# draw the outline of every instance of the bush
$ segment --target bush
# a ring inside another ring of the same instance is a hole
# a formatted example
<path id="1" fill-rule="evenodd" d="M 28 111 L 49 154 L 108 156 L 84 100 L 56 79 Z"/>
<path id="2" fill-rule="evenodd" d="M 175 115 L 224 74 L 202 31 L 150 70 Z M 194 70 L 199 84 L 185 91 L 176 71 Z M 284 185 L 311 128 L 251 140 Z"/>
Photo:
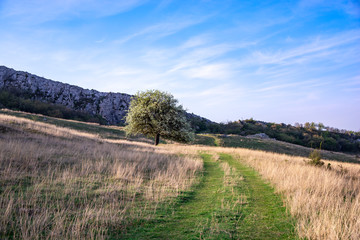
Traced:
<path id="1" fill-rule="evenodd" d="M 318 166 L 323 166 L 325 162 L 321 161 L 321 155 L 320 150 L 316 149 L 315 149 L 310 153 L 309 157 L 310 159 L 311 160 L 307 162 L 311 165 Z"/>

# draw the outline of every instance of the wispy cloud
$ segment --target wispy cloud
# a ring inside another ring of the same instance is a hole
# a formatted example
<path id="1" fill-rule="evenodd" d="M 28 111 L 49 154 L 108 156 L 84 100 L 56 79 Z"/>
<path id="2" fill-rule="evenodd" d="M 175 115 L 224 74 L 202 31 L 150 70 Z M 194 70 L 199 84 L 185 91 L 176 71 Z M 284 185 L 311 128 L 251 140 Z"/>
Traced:
<path id="1" fill-rule="evenodd" d="M 89 0 L 50 0 L 52 1 L 44 0 L 20 0 L 16 1 L 6 0 L 2 3 L 0 11 L 2 16 L 6 18 L 11 18 L 22 24 L 33 24 L 45 22 L 53 20 L 65 19 L 89 17 L 100 17 L 112 15 L 126 11 L 136 7 L 147 1 L 143 0 L 137 0 L 115 1 L 107 0 L 103 1 Z"/>
<path id="2" fill-rule="evenodd" d="M 314 85 L 318 87 L 320 82 L 321 81 L 316 80 L 306 80 L 308 81 L 293 82 L 289 83 L 285 83 L 277 84 L 271 83 L 271 86 L 260 88 L 253 91 L 256 92 L 265 92 L 282 89 L 287 89 L 297 87 L 304 86 L 308 88 L 314 87 Z M 325 83 L 321 83 L 320 85 L 322 85 Z"/>
<path id="3" fill-rule="evenodd" d="M 205 64 L 222 56 L 227 53 L 236 49 L 236 47 L 232 45 L 228 44 L 215 44 L 210 46 L 200 47 L 195 49 L 184 53 L 178 60 L 176 64 L 168 71 L 170 72 L 190 68 L 197 67 L 197 66 Z"/>
<path id="4" fill-rule="evenodd" d="M 351 77 L 345 80 L 343 80 L 336 85 L 340 86 L 354 86 L 359 85 L 360 87 L 360 75 L 356 75 L 358 76 Z"/>
<path id="5" fill-rule="evenodd" d="M 235 70 L 233 69 L 231 64 L 223 63 L 216 63 L 212 64 L 206 64 L 187 69 L 183 71 L 184 75 L 190 78 L 195 79 L 199 78 L 202 79 L 213 79 L 219 81 L 224 81 L 228 79 L 234 75 Z"/>
<path id="6" fill-rule="evenodd" d="M 123 44 L 127 42 L 136 38 L 142 37 L 142 38 L 146 37 L 148 39 L 157 40 L 164 37 L 174 34 L 182 30 L 197 24 L 204 22 L 208 17 L 197 18 L 193 18 L 189 17 L 190 18 L 178 19 L 169 19 L 163 22 L 155 24 L 151 26 L 149 26 L 135 33 L 125 37 L 119 39 L 114 41 L 117 44 Z"/>
<path id="7" fill-rule="evenodd" d="M 330 50 L 333 48 L 337 47 L 351 43 L 355 43 L 360 40 L 360 30 L 353 30 L 351 31 L 345 32 L 329 38 L 327 37 L 318 37 L 312 40 L 310 40 L 311 42 L 301 46 L 290 49 L 286 51 L 278 51 L 274 53 L 267 53 L 262 51 L 258 51 L 254 52 L 254 56 L 260 64 L 289 64 L 289 62 L 299 61 L 298 58 L 305 58 L 309 55 L 317 54 L 324 51 Z"/>
<path id="8" fill-rule="evenodd" d="M 157 11 L 159 11 L 165 8 L 173 2 L 173 0 L 161 0 L 157 7 Z"/>
<path id="9" fill-rule="evenodd" d="M 359 1 L 355 0 L 346 0 L 348 1 L 340 0 L 334 0 L 330 1 L 322 0 L 300 0 L 298 4 L 298 9 L 302 11 L 304 11 L 310 8 L 315 8 L 324 7 L 322 8 L 341 10 L 346 13 L 352 16 L 356 17 L 360 17 L 360 5 Z"/>
<path id="10" fill-rule="evenodd" d="M 202 46 L 208 44 L 211 37 L 209 34 L 204 34 L 200 35 L 194 36 L 187 40 L 182 44 L 180 48 L 185 49 L 193 48 Z"/>

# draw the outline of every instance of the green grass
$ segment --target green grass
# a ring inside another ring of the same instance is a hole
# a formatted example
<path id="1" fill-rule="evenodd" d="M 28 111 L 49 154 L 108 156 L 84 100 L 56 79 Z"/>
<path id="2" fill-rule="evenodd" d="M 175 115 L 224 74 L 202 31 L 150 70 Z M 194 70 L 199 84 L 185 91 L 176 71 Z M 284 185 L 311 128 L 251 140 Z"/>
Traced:
<path id="1" fill-rule="evenodd" d="M 296 239 L 295 230 L 295 220 L 288 214 L 280 196 L 274 193 L 274 189 L 268 184 L 263 181 L 257 172 L 241 163 L 239 160 L 234 159 L 231 155 L 221 154 L 221 159 L 229 163 L 229 165 L 237 169 L 244 179 L 243 191 L 247 192 L 249 204 L 243 209 L 243 216 L 237 227 L 237 231 L 240 232 L 240 239 Z"/>
<path id="2" fill-rule="evenodd" d="M 294 220 L 287 214 L 279 195 L 275 195 L 273 189 L 267 184 L 251 169 L 246 167 L 235 160 L 229 155 L 221 154 L 220 161 L 214 161 L 210 154 L 201 154 L 204 161 L 204 172 L 201 183 L 194 187 L 193 191 L 185 193 L 178 198 L 175 205 L 159 211 L 155 218 L 147 222 L 143 222 L 130 229 L 127 234 L 121 237 L 123 239 L 296 239 L 294 227 Z M 244 176 L 245 180 L 237 182 L 233 189 L 229 186 L 225 186 L 223 181 L 224 173 L 219 165 L 221 161 L 226 161 L 236 169 L 232 177 Z M 248 199 L 244 202 L 235 204 L 236 197 L 246 195 Z"/>
<path id="3" fill-rule="evenodd" d="M 159 211 L 157 218 L 142 225 L 135 228 L 131 229 L 127 235 L 123 236 L 124 239 L 198 239 L 201 234 L 203 225 L 211 220 L 212 214 L 220 209 L 220 199 L 222 194 L 219 190 L 222 186 L 222 181 L 223 173 L 217 163 L 211 160 L 211 155 L 203 154 L 202 157 L 204 161 L 204 170 L 201 183 L 194 188 L 193 191 L 182 194 L 177 200 L 172 210 L 170 207 L 166 212 Z"/>
<path id="4" fill-rule="evenodd" d="M 268 139 L 264 139 L 248 138 L 243 136 L 237 135 L 227 135 L 203 134 L 201 138 L 206 138 L 213 139 L 214 144 L 207 144 L 207 141 L 204 141 L 197 143 L 200 144 L 211 146 L 236 147 L 256 150 L 260 150 L 268 152 L 273 152 L 277 153 L 290 155 L 295 156 L 308 157 L 313 150 L 312 148 L 305 147 L 298 145 L 275 140 Z M 344 162 L 360 163 L 360 159 L 353 155 L 337 152 L 327 151 L 321 150 L 321 158 L 329 160 L 334 160 Z"/>
<path id="5" fill-rule="evenodd" d="M 216 146 L 215 139 L 215 138 L 210 135 L 206 134 L 197 134 L 195 135 L 195 139 L 193 143 L 193 144 L 198 145 L 215 146 Z"/>

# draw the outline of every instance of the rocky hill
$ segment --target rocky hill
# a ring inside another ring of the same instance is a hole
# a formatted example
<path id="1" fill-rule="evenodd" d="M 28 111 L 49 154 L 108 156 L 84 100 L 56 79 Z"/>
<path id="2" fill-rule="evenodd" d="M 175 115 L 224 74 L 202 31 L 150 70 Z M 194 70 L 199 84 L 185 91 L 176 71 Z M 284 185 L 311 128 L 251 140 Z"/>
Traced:
<path id="1" fill-rule="evenodd" d="M 105 120 L 107 124 L 114 125 L 123 124 L 132 96 L 128 94 L 123 93 L 101 92 L 94 90 L 85 89 L 80 87 L 40 77 L 30 73 L 22 71 L 18 71 L 4 66 L 0 66 L 0 90 L 2 90 L 19 93 L 24 98 L 29 98 L 32 100 L 37 100 L 42 102 L 65 106 L 67 108 L 71 110 L 80 111 L 95 116 L 100 116 Z M 195 131 L 201 131 L 217 124 L 207 119 L 191 113 L 185 113 Z"/>
<path id="2" fill-rule="evenodd" d="M 113 93 L 101 92 L 94 90 L 84 89 L 80 87 L 59 82 L 40 77 L 27 72 L 19 71 L 3 66 L 0 66 L 0 89 L 22 91 L 35 100 L 62 105 L 67 107 L 70 109 L 83 111 L 92 115 L 100 115 L 106 120 L 108 124 L 118 124 L 123 122 L 123 119 L 127 112 L 131 98 L 131 95 L 122 93 Z"/>

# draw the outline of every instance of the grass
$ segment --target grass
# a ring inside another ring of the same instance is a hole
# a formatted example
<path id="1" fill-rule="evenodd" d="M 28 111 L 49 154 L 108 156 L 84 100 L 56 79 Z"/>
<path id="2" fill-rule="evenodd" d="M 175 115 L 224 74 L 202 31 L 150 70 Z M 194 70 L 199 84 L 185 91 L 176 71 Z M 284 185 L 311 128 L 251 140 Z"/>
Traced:
<path id="1" fill-rule="evenodd" d="M 215 140 L 215 138 L 208 134 L 196 134 L 195 137 L 194 144 L 199 145 L 213 146 L 217 146 Z"/>
<path id="2" fill-rule="evenodd" d="M 274 194 L 274 189 L 269 184 L 264 182 L 256 171 L 246 166 L 241 161 L 234 159 L 233 155 L 225 154 L 221 154 L 222 158 L 229 163 L 230 166 L 235 168 L 244 178 L 244 187 L 248 193 L 248 204 L 244 211 L 242 220 L 238 225 L 237 229 L 241 234 L 238 239 L 296 239 L 295 226 L 295 221 L 286 210 L 285 206 L 279 195 Z"/>
<path id="3" fill-rule="evenodd" d="M 163 213 L 153 220 L 131 230 L 124 238 L 127 239 L 295 239 L 294 221 L 287 213 L 280 196 L 274 194 L 274 190 L 267 184 L 251 169 L 239 163 L 230 155 L 221 153 L 215 162 L 209 154 L 201 154 L 204 161 L 204 174 L 201 183 L 193 189 L 191 193 L 178 197 L 179 201 L 173 208 L 168 210 L 167 214 Z"/>
<path id="4" fill-rule="evenodd" d="M 199 145 L 244 148 L 284 154 L 295 156 L 308 157 L 313 150 L 313 149 L 289 143 L 273 140 L 249 138 L 238 135 L 201 134 L 196 134 L 194 143 L 192 144 Z M 24 118 L 33 120 L 38 122 L 49 123 L 61 127 L 98 135 L 101 138 L 105 139 L 122 140 L 139 141 L 149 143 L 153 143 L 153 139 L 146 138 L 141 136 L 139 137 L 126 137 L 125 132 L 122 127 L 112 126 L 105 126 L 93 123 L 87 123 L 71 120 L 67 120 L 45 116 L 37 114 L 31 114 L 23 112 L 1 109 L 0 114 L 4 114 Z M 352 155 L 343 153 L 321 150 L 321 154 L 324 159 L 346 162 L 360 163 L 360 159 L 356 155 Z M 161 139 L 161 143 L 164 144 L 168 142 Z"/>
<path id="5" fill-rule="evenodd" d="M 95 134 L 104 139 L 122 139 L 152 143 L 152 139 L 149 139 L 141 136 L 139 137 L 126 137 L 126 134 L 122 127 L 114 126 L 110 126 L 100 125 L 96 123 L 89 123 L 72 120 L 68 120 L 46 116 L 38 114 L 30 114 L 25 112 L 15 111 L 5 109 L 1 109 L 0 114 L 4 114 L 12 116 L 19 117 L 32 120 L 38 122 L 46 123 L 54 125 L 60 127 L 74 130 L 88 133 Z"/>
<path id="6" fill-rule="evenodd" d="M 202 157 L 204 161 L 204 174 L 201 183 L 191 192 L 178 198 L 178 203 L 173 210 L 173 213 L 171 213 L 166 216 L 161 215 L 156 219 L 147 223 L 139 228 L 134 229 L 124 238 L 131 239 L 197 239 L 205 236 L 210 237 L 211 232 L 214 239 L 226 238 L 226 233 L 224 227 L 215 234 L 213 229 L 209 226 L 213 217 L 217 220 L 222 217 L 220 213 L 221 209 L 221 200 L 224 194 L 221 190 L 223 186 L 222 183 L 223 173 L 218 163 L 211 160 L 211 155 L 203 154 Z M 233 214 L 236 218 L 236 208 Z M 159 222 L 159 218 L 164 220 L 160 221 Z"/>
<path id="7" fill-rule="evenodd" d="M 308 160 L 304 161 L 304 158 L 296 157 L 292 157 L 287 155 L 242 149 L 232 149 L 222 148 L 217 151 L 230 153 L 239 157 L 243 163 L 254 168 L 263 178 L 268 180 L 276 190 L 276 192 L 282 194 L 285 204 L 292 216 L 297 219 L 296 230 L 300 238 L 311 239 L 360 239 L 360 223 L 358 219 L 360 212 L 360 165 L 349 163 L 331 162 L 332 169 L 326 167 L 330 161 L 324 161 L 325 165 L 321 167 L 308 164 Z"/>
<path id="8" fill-rule="evenodd" d="M 32 239 L 36 238 L 63 239 L 76 238 L 97 239 L 112 238 L 145 239 L 149 238 L 208 239 L 312 239 L 360 239 L 360 164 L 322 159 L 324 166 L 310 166 L 306 149 L 269 140 L 243 139 L 238 136 L 199 135 L 198 141 L 213 146 L 165 144 L 155 148 L 145 142 L 127 141 L 116 134 L 110 139 L 98 134 L 91 124 L 82 123 L 83 130 L 60 126 L 48 121 L 40 122 L 0 113 L 0 239 Z M 347 161 L 351 156 L 339 154 L 339 160 Z M 220 147 L 233 144 L 236 148 Z M 239 148 L 240 144 L 252 149 Z M 286 149 L 293 154 L 283 154 Z M 97 124 L 97 128 L 108 128 Z M 199 151 L 203 153 L 199 159 Z M 75 122 L 69 121 L 70 126 Z"/>
<path id="9" fill-rule="evenodd" d="M 108 138 L 125 139 L 125 131 L 118 127 L 113 126 L 109 127 L 95 123 L 88 123 L 79 121 L 71 120 L 66 120 L 58 118 L 51 117 L 38 114 L 30 114 L 25 112 L 15 111 L 4 109 L 0 109 L 0 113 L 3 114 L 19 117 L 29 119 L 38 122 L 46 123 L 58 126 L 59 127 L 67 128 L 79 131 L 82 131 L 94 134 L 98 134 L 104 138 Z"/>
<path id="10" fill-rule="evenodd" d="M 113 140 L 106 141 L 93 134 L 71 130 L 12 116 L 0 115 L 0 124 L 2 131 L 0 139 L 0 239 L 36 239 L 40 238 L 61 239 L 79 238 L 88 239 L 99 239 L 106 238 L 113 232 L 122 232 L 135 221 L 151 219 L 158 207 L 164 202 L 171 202 L 180 193 L 189 189 L 196 180 L 196 173 L 202 169 L 202 162 L 198 159 L 185 156 L 178 156 L 163 149 L 155 149 L 152 145 L 127 142 L 112 143 Z"/>

